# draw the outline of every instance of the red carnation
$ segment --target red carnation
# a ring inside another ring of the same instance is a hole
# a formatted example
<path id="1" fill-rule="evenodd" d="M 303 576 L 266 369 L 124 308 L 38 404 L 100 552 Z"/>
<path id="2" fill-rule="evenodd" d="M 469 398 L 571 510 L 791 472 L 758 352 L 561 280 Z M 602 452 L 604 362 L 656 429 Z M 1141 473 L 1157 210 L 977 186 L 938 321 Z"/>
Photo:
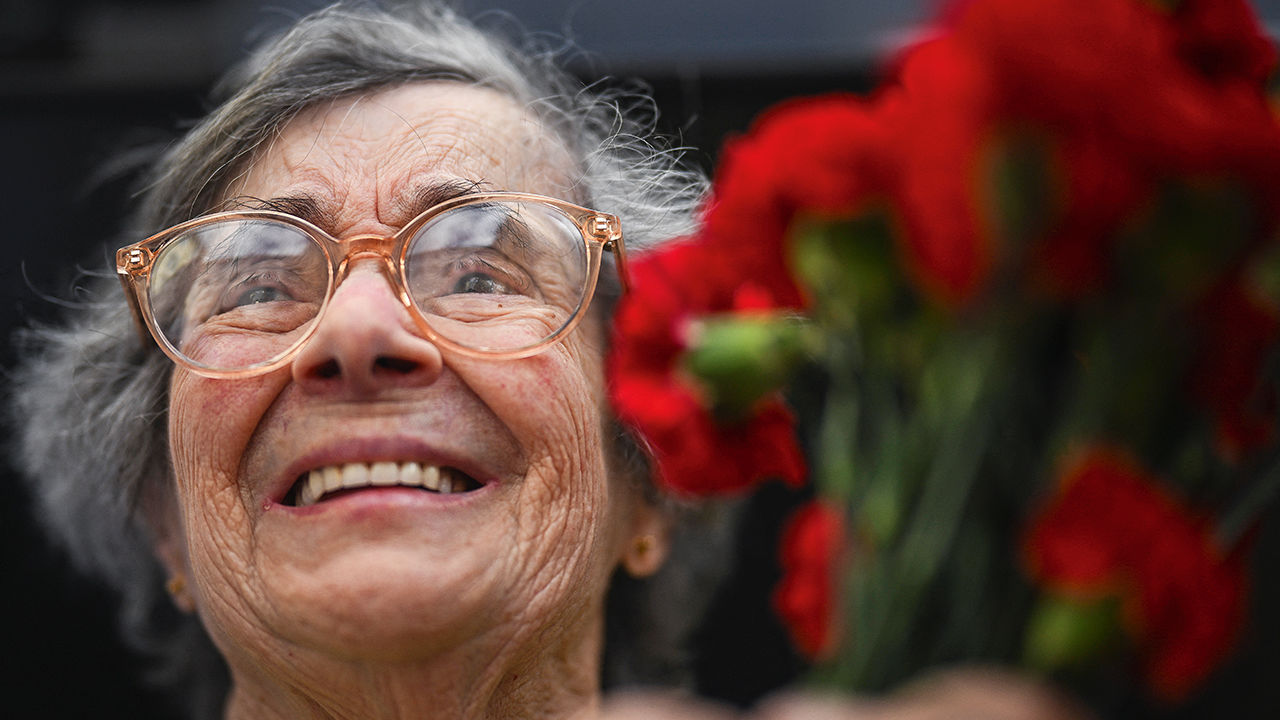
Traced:
<path id="1" fill-rule="evenodd" d="M 747 418 L 723 423 L 712 417 L 699 383 L 682 372 L 681 362 L 690 322 L 708 315 L 801 307 L 806 301 L 789 270 L 787 239 L 793 222 L 800 217 L 850 217 L 879 192 L 884 172 L 878 151 L 884 146 L 878 124 L 863 102 L 850 96 L 833 96 L 782 105 L 761 117 L 748 134 L 730 143 L 724 152 L 702 230 L 695 238 L 637 258 L 631 269 L 632 292 L 621 300 L 615 319 L 615 339 L 609 366 L 612 399 L 620 419 L 638 430 L 651 446 L 664 485 L 679 492 L 701 494 L 737 491 L 770 476 L 795 484 L 802 483 L 806 469 L 794 436 L 794 419 L 779 399 L 761 400 Z"/>
<path id="2" fill-rule="evenodd" d="M 844 519 L 839 509 L 822 501 L 814 501 L 802 507 L 792 515 L 782 532 L 780 551 L 782 577 L 773 595 L 773 604 L 790 634 L 795 647 L 807 657 L 814 660 L 828 658 L 836 648 L 837 631 L 836 626 L 838 563 L 845 539 Z"/>
<path id="3" fill-rule="evenodd" d="M 760 116 L 748 134 L 727 142 L 716 174 L 712 198 L 698 239 L 716 254 L 717 262 L 735 267 L 741 280 L 750 280 L 767 293 L 773 307 L 796 308 L 806 303 L 789 270 L 787 242 L 790 228 L 797 217 L 848 218 L 879 195 L 883 181 L 883 132 L 863 101 L 849 95 L 834 95 L 781 104 Z"/>
<path id="4" fill-rule="evenodd" d="M 1052 296 L 1074 298 L 1099 289 L 1110 279 L 1113 247 L 1124 224 L 1147 199 L 1152 190 L 1151 184 L 1128 163 L 1111 152 L 1096 138 L 1081 133 L 1060 140 L 1058 151 L 1061 158 L 1062 185 L 1057 218 L 1047 235 L 1032 250 L 1030 276 L 1034 284 Z"/>
<path id="5" fill-rule="evenodd" d="M 1207 78 L 1217 81 L 1241 80 L 1261 87 L 1268 81 L 1276 65 L 1276 50 L 1246 0 L 1180 0 L 1173 15 L 1177 31 L 1177 46 L 1179 54 L 1187 64 L 1197 69 Z"/>
<path id="6" fill-rule="evenodd" d="M 794 437 L 794 417 L 778 398 L 760 401 L 748 418 L 723 424 L 716 421 L 696 382 L 680 369 L 688 322 L 702 315 L 736 310 L 737 301 L 758 303 L 757 294 L 743 290 L 744 283 L 728 263 L 720 262 L 706 245 L 693 242 L 679 242 L 635 259 L 630 268 L 631 291 L 620 301 L 614 320 L 614 338 L 608 365 L 611 398 L 618 418 L 645 438 L 655 459 L 659 484 L 680 494 L 705 495 L 742 491 L 767 478 L 778 478 L 794 485 L 802 483 L 806 472 L 803 457 Z"/>
<path id="7" fill-rule="evenodd" d="M 891 136 L 894 198 L 906 236 L 910 269 L 932 294 L 950 304 L 961 304 L 974 295 L 995 267 L 997 252 L 1019 257 L 1019 249 L 994 247 L 1001 198 L 989 196 L 992 151 L 1008 140 L 1028 135 L 1049 153 L 1047 186 L 1053 193 L 1036 229 L 1045 231 L 1030 252 L 1030 277 L 1053 294 L 1070 297 L 1095 289 L 1107 278 L 1112 247 L 1124 227 L 1166 177 L 1188 174 L 1231 177 L 1251 183 L 1263 208 L 1280 162 L 1280 127 L 1266 105 L 1262 83 L 1274 65 L 1275 53 L 1243 0 L 1188 0 L 1172 12 L 1135 0 L 961 0 L 951 4 L 938 35 L 906 51 L 898 62 L 896 88 L 880 97 L 878 111 Z"/>
<path id="8" fill-rule="evenodd" d="M 984 212 L 984 158 L 997 136 L 992 74 L 980 58 L 947 36 L 914 47 L 901 59 L 895 88 L 880 97 L 882 122 L 891 129 L 890 139 L 893 163 L 892 198 L 905 234 L 905 257 L 910 273 L 926 293 L 946 306 L 964 305 L 979 292 L 991 272 L 994 256 L 991 219 Z"/>
<path id="9" fill-rule="evenodd" d="M 973 0 L 953 11 L 951 30 L 956 41 L 983 58 L 999 88 L 1002 118 L 1042 123 L 1067 135 L 1085 131 L 1105 140 L 1109 151 L 1152 174 L 1237 174 L 1264 185 L 1271 182 L 1280 156 L 1280 128 L 1269 114 L 1258 74 L 1272 62 L 1256 49 L 1257 31 L 1224 6 L 1229 0 L 1204 0 L 1204 8 L 1194 4 L 1173 17 L 1153 4 L 1131 0 L 1044 0 L 1032 3 L 1015 0 Z M 1213 62 L 1226 69 L 1210 78 L 1204 60 L 1188 59 L 1188 55 L 1217 57 Z M 1245 26 L 1244 36 L 1231 35 Z"/>
<path id="10" fill-rule="evenodd" d="M 1092 599 L 1115 594 L 1122 599 L 1125 618 L 1141 653 L 1146 681 L 1156 695 L 1168 701 L 1180 701 L 1202 683 L 1217 664 L 1227 656 L 1242 625 L 1245 611 L 1245 574 L 1240 552 L 1226 558 L 1216 546 L 1204 520 L 1174 497 L 1129 457 L 1114 450 L 1096 449 L 1081 457 L 1062 477 L 1058 494 L 1034 521 L 1023 544 L 1031 575 L 1056 594 Z"/>

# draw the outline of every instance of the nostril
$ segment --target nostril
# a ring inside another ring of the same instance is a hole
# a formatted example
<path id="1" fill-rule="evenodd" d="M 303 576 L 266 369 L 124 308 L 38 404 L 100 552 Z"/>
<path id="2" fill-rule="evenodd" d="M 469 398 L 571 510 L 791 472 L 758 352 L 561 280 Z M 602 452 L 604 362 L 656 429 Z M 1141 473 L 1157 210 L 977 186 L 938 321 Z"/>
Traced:
<path id="1" fill-rule="evenodd" d="M 292 361 L 293 379 L 308 393 L 344 393 L 366 400 L 385 389 L 425 386 L 435 381 L 443 370 L 443 358 L 434 343 L 417 332 L 417 326 L 381 276 L 361 271 L 348 277 L 346 282 L 337 289 L 312 335 Z"/>
<path id="2" fill-rule="evenodd" d="M 405 375 L 409 374 L 415 371 L 420 367 L 420 363 L 413 360 L 400 357 L 383 355 L 377 357 L 374 362 L 375 368 L 389 371 L 393 373 Z"/>
<path id="3" fill-rule="evenodd" d="M 329 359 L 313 368 L 311 374 L 318 379 L 332 379 L 341 376 L 341 369 L 339 364 L 336 359 Z"/>

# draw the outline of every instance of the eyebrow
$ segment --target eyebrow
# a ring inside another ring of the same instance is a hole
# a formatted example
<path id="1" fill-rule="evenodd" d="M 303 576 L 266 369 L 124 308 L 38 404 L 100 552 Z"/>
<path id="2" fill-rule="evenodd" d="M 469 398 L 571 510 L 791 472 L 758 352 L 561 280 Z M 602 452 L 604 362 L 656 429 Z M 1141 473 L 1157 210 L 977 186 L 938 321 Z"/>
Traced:
<path id="1" fill-rule="evenodd" d="M 253 196 L 241 196 L 230 199 L 226 204 L 230 207 L 273 210 L 301 218 L 329 232 L 336 226 L 334 216 L 323 208 L 324 203 L 313 195 L 303 195 L 260 198 Z M 454 179 L 423 184 L 408 195 L 408 199 L 397 202 L 398 208 L 403 208 L 406 221 L 439 204 L 460 197 L 487 192 L 489 183 L 482 180 L 477 181 Z"/>
<path id="2" fill-rule="evenodd" d="M 319 227 L 327 229 L 333 227 L 332 216 L 322 208 L 321 202 L 312 195 L 284 196 L 263 199 L 255 196 L 243 195 L 229 199 L 226 204 L 227 208 L 265 210 L 270 210 L 284 213 L 307 221 Z"/>
<path id="3" fill-rule="evenodd" d="M 482 180 L 478 181 L 455 179 L 427 184 L 420 187 L 410 195 L 411 200 L 404 204 L 408 218 L 416 217 L 427 210 L 446 201 L 465 196 L 478 194 L 489 190 L 489 183 Z"/>

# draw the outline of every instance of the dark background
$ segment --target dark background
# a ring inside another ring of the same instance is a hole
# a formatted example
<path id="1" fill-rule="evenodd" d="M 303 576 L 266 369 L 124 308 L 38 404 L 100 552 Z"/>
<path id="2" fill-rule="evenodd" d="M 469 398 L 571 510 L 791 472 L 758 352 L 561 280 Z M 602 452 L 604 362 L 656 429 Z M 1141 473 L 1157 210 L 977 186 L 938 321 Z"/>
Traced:
<path id="1" fill-rule="evenodd" d="M 129 200 L 132 179 L 118 160 L 131 149 L 160 141 L 205 109 L 203 97 L 218 74 L 256 41 L 321 3 L 314 0 L 61 0 L 0 0 L 0 202 L 4 248 L 0 362 L 7 369 L 14 357 L 7 339 L 14 326 L 57 315 L 56 298 L 74 298 L 77 267 L 106 268 Z M 877 61 L 912 37 L 935 3 L 930 0 L 697 0 L 474 0 L 460 3 L 469 14 L 507 12 L 526 29 L 565 37 L 580 50 L 572 67 L 584 77 L 642 78 L 658 100 L 664 128 L 698 150 L 695 160 L 709 168 L 725 136 L 744 130 L 756 113 L 782 98 L 839 89 L 864 91 L 874 79 Z M 136 684 L 138 662 L 120 647 L 113 634 L 114 599 L 102 589 L 74 575 L 58 552 L 48 548 L 28 519 L 28 500 L 10 471 L 0 464 L 1 615 L 3 714 L 12 717 L 169 717 L 159 702 Z M 743 531 L 738 566 L 699 642 L 699 683 L 705 693 L 743 703 L 791 679 L 799 671 L 764 603 L 771 584 L 777 519 L 796 498 L 776 488 L 756 499 Z M 1247 696 L 1230 687 L 1215 696 L 1240 698 L 1245 716 L 1277 697 L 1274 691 Z M 1276 35 L 1280 0 L 1261 0 L 1255 4 Z M 1261 669 L 1242 665 L 1235 685 L 1264 686 Z M 1269 644 L 1265 637 L 1250 639 L 1250 647 Z"/>

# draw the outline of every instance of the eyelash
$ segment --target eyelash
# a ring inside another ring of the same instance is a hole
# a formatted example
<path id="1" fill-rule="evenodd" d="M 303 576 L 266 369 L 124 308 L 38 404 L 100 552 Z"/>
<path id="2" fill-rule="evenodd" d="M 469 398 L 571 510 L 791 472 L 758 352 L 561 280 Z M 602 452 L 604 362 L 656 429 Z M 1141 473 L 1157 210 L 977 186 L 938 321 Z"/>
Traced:
<path id="1" fill-rule="evenodd" d="M 449 267 L 450 275 L 454 277 L 462 276 L 472 272 L 479 272 L 488 271 L 493 275 L 495 280 L 517 294 L 525 294 L 529 287 L 528 278 L 522 273 L 513 272 L 477 255 L 473 254 L 453 261 Z"/>
<path id="2" fill-rule="evenodd" d="M 258 271 L 245 276 L 227 287 L 218 305 L 218 314 L 229 312 L 234 309 L 241 306 L 236 301 L 250 290 L 259 287 L 265 287 L 277 290 L 288 297 L 296 299 L 296 292 L 290 288 L 289 284 L 279 271 Z"/>

